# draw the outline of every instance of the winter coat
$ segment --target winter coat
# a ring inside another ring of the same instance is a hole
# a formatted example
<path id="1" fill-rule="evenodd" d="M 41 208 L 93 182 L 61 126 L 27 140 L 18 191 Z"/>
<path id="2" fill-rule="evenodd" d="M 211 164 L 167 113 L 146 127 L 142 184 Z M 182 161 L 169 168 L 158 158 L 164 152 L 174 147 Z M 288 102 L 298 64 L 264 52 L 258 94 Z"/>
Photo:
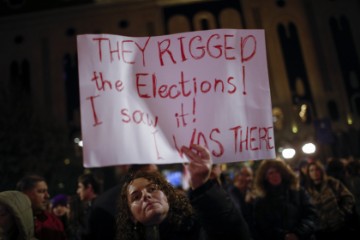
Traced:
<path id="1" fill-rule="evenodd" d="M 335 231 L 341 228 L 345 225 L 345 217 L 352 212 L 355 202 L 354 198 L 350 191 L 338 180 L 332 177 L 328 177 L 317 189 L 312 188 L 308 188 L 307 190 L 310 196 L 311 202 L 314 204 L 318 211 L 320 220 L 320 223 L 317 228 L 320 231 Z"/>
<path id="2" fill-rule="evenodd" d="M 5 191 L 0 193 L 0 203 L 6 206 L 11 212 L 15 218 L 16 224 L 19 230 L 18 238 L 13 240 L 34 240 L 34 223 L 33 216 L 30 199 L 24 194 L 18 191 Z M 0 238 L 1 240 L 1 235 Z"/>
<path id="3" fill-rule="evenodd" d="M 254 206 L 254 220 L 253 220 L 255 232 L 253 233 L 255 239 L 264 240 L 262 239 L 273 240 L 284 240 L 287 233 L 294 233 L 302 240 L 309 239 L 313 239 L 313 234 L 314 234 L 318 218 L 315 208 L 310 202 L 307 194 L 304 189 L 297 190 L 293 190 L 282 188 L 272 189 L 266 196 L 256 199 Z"/>
<path id="4" fill-rule="evenodd" d="M 232 239 L 247 240 L 251 239 L 250 230 L 244 218 L 241 213 L 236 207 L 229 195 L 216 181 L 209 181 L 189 194 L 191 203 L 197 214 L 199 221 L 206 236 L 204 239 L 212 239 L 216 240 L 223 239 Z"/>

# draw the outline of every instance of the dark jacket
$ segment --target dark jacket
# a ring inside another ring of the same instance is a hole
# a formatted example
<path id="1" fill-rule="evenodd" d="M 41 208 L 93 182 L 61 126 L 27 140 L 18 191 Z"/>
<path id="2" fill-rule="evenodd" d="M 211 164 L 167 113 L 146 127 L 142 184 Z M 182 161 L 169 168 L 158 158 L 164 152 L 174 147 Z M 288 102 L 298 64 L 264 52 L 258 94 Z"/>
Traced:
<path id="1" fill-rule="evenodd" d="M 264 197 L 256 199 L 254 206 L 254 220 L 253 220 L 255 232 L 253 233 L 254 239 L 259 240 L 267 239 L 268 240 L 283 240 L 286 234 L 290 232 L 295 234 L 302 240 L 309 239 L 313 239 L 313 235 L 318 221 L 318 217 L 314 206 L 309 202 L 309 198 L 306 192 L 302 188 L 299 191 L 286 189 L 279 187 L 281 188 L 275 188 Z"/>
<path id="2" fill-rule="evenodd" d="M 121 190 L 122 185 L 117 185 L 99 196 L 94 204 L 91 212 L 89 218 L 89 235 L 88 240 L 101 240 L 105 239 L 107 240 L 111 240 L 115 239 L 116 233 L 116 223 L 115 216 L 117 213 L 117 203 Z"/>
<path id="3" fill-rule="evenodd" d="M 210 181 L 190 193 L 190 197 L 191 203 L 197 213 L 198 219 L 202 227 L 202 231 L 206 233 L 199 239 L 209 239 L 214 240 L 233 239 L 246 240 L 251 239 L 248 226 L 239 210 L 235 206 L 227 192 L 215 181 Z"/>
<path id="4" fill-rule="evenodd" d="M 251 239 L 249 230 L 247 225 L 240 213 L 222 187 L 218 185 L 215 181 L 209 181 L 194 191 L 190 191 L 189 195 L 191 203 L 196 213 L 187 219 L 182 219 L 182 223 L 180 226 L 169 223 L 167 219 L 166 219 L 158 226 L 151 227 L 146 234 L 138 232 L 139 236 L 146 236 L 137 238 L 135 239 L 148 240 L 223 240 L 233 239 L 246 240 Z"/>

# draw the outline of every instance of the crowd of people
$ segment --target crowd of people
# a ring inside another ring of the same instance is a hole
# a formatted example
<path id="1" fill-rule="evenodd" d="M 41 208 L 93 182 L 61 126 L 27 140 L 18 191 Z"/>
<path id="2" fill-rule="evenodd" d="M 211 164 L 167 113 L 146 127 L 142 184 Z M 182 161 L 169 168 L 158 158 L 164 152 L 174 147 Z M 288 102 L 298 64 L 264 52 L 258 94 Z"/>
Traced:
<path id="1" fill-rule="evenodd" d="M 184 189 L 173 186 L 159 170 L 158 166 L 153 164 L 124 165 L 115 167 L 119 177 L 117 185 L 101 193 L 101 184 L 94 174 L 89 172 L 78 177 L 76 194 L 71 196 L 60 193 L 52 198 L 49 194 L 46 179 L 38 175 L 27 175 L 18 181 L 16 189 L 0 192 L 0 240 L 109 240 L 113 239 L 124 240 L 168 239 L 173 240 L 188 239 L 201 240 L 224 239 L 255 240 L 345 240 L 360 239 L 360 162 L 356 160 L 345 160 L 334 158 L 323 161 L 307 159 L 303 161 L 295 168 L 282 159 L 258 160 L 255 165 L 244 161 L 235 169 L 233 178 L 228 177 L 228 173 L 222 170 L 221 165 L 213 163 L 210 152 L 203 146 L 194 144 L 189 147 L 182 147 L 182 151 L 190 161 L 185 167 L 189 175 L 188 181 L 189 189 Z"/>

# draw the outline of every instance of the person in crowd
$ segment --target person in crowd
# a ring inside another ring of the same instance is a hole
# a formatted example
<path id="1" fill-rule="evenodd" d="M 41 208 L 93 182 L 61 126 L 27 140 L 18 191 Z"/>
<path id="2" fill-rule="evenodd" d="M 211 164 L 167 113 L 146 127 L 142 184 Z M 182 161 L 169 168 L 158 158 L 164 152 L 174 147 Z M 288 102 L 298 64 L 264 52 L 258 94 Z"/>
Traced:
<path id="1" fill-rule="evenodd" d="M 347 173 L 346 184 L 345 184 L 350 191 L 353 195 L 355 199 L 355 211 L 357 215 L 357 219 L 359 232 L 360 233 L 360 182 L 360 160 L 355 158 L 352 162 L 351 160 L 347 166 L 346 165 Z"/>
<path id="2" fill-rule="evenodd" d="M 63 225 L 69 239 L 70 234 L 69 229 L 69 221 L 70 211 L 70 207 L 68 202 L 69 198 L 67 195 L 63 194 L 59 194 L 57 195 L 51 199 L 50 203 L 51 207 L 51 212 L 55 215 L 62 221 Z"/>
<path id="3" fill-rule="evenodd" d="M 339 158 L 335 157 L 332 157 L 328 158 L 326 163 L 324 167 L 325 169 L 325 173 L 329 176 L 341 181 L 344 185 L 346 181 L 346 166 L 345 164 L 346 160 L 344 159 Z"/>
<path id="4" fill-rule="evenodd" d="M 89 239 L 92 237 L 90 236 L 89 219 L 93 205 L 97 197 L 100 192 L 100 184 L 98 180 L 93 173 L 86 173 L 78 176 L 78 184 L 77 193 L 82 204 L 82 212 L 80 215 L 79 223 L 78 236 L 82 239 Z"/>
<path id="5" fill-rule="evenodd" d="M 26 194 L 30 199 L 34 217 L 35 237 L 41 240 L 62 240 L 66 239 L 66 235 L 64 230 L 64 226 L 58 217 L 48 211 L 49 201 L 50 196 L 48 192 L 48 187 L 46 182 L 44 178 L 38 175 L 28 175 L 19 180 L 17 184 L 17 190 L 22 192 Z"/>
<path id="6" fill-rule="evenodd" d="M 229 188 L 229 192 L 231 197 L 235 204 L 240 210 L 249 226 L 252 230 L 252 223 L 253 203 L 255 199 L 255 194 L 252 185 L 254 176 L 253 171 L 251 167 L 244 164 L 235 174 L 233 181 L 233 185 Z"/>
<path id="7" fill-rule="evenodd" d="M 315 206 L 319 214 L 320 221 L 316 233 L 317 240 L 348 239 L 352 239 L 353 232 L 347 226 L 346 217 L 352 215 L 353 208 L 355 203 L 354 197 L 341 181 L 326 174 L 323 164 L 318 161 L 310 163 L 307 168 L 307 177 L 306 189 L 310 196 L 311 201 Z"/>
<path id="8" fill-rule="evenodd" d="M 254 239 L 259 240 L 267 239 L 268 240 L 298 240 L 313 239 L 316 226 L 318 219 L 315 208 L 310 202 L 307 193 L 300 187 L 298 178 L 295 172 L 282 160 L 277 159 L 273 160 L 262 160 L 255 173 L 254 185 L 257 196 L 254 204 L 253 235 Z"/>
<path id="9" fill-rule="evenodd" d="M 306 159 L 301 159 L 301 160 L 298 166 L 298 174 L 300 182 L 300 186 L 303 187 L 304 187 L 306 179 L 307 166 L 309 162 L 313 161 L 312 160 L 305 158 Z"/>
<path id="10" fill-rule="evenodd" d="M 191 240 L 196 239 L 250 239 L 250 234 L 246 223 L 232 202 L 224 189 L 217 183 L 215 179 L 209 180 L 212 165 L 212 161 L 210 153 L 207 149 L 199 145 L 192 144 L 190 148 L 182 147 L 182 152 L 186 155 L 189 160 L 188 168 L 190 175 L 190 180 L 191 190 L 189 194 L 189 198 L 175 189 L 165 178 L 160 172 L 146 172 L 142 171 L 129 175 L 122 189 L 118 207 L 119 211 L 117 215 L 117 240 L 148 239 L 160 239 L 165 240 L 169 239 L 174 240 L 187 239 Z"/>
<path id="11" fill-rule="evenodd" d="M 125 165 L 117 166 L 115 169 L 118 180 L 118 184 L 112 188 L 98 196 L 89 217 L 89 239 L 94 240 L 99 240 L 108 239 L 110 240 L 115 239 L 116 233 L 116 221 L 115 217 L 117 210 L 116 206 L 124 181 L 125 175 L 129 173 L 133 174 L 139 171 L 144 171 L 151 172 L 158 171 L 157 165 L 153 164 L 135 164 L 131 165 Z"/>
<path id="12" fill-rule="evenodd" d="M 24 194 L 18 191 L 4 191 L 0 193 L 0 240 L 35 240 L 34 233 L 34 225 L 33 216 L 30 199 Z"/>

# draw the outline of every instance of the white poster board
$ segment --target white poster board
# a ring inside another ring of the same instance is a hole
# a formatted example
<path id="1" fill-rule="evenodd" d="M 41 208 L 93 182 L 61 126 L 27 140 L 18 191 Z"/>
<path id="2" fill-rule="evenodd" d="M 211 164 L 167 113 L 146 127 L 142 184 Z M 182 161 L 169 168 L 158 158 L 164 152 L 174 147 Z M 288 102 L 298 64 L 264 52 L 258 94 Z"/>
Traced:
<path id="1" fill-rule="evenodd" d="M 78 35 L 77 41 L 79 68 L 80 99 L 84 162 L 84 167 L 94 167 L 141 163 L 165 164 L 186 162 L 188 160 L 179 152 L 182 145 L 188 146 L 192 143 L 204 145 L 209 149 L 215 162 L 220 163 L 269 158 L 275 158 L 275 152 L 270 91 L 268 76 L 264 31 L 260 30 L 219 29 L 152 37 L 143 37 L 139 38 L 104 34 L 94 34 Z"/>

